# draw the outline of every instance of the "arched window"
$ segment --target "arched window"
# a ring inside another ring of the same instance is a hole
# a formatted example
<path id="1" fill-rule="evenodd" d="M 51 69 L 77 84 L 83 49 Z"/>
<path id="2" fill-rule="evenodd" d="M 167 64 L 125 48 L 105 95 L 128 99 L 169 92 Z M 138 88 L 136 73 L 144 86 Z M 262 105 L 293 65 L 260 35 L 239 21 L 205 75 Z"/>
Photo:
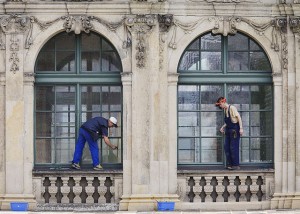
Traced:
<path id="1" fill-rule="evenodd" d="M 236 106 L 241 115 L 243 123 L 244 133 L 241 139 L 240 148 L 240 161 L 241 165 L 254 165 L 271 166 L 273 163 L 273 92 L 271 70 L 271 65 L 265 53 L 259 45 L 253 40 L 247 36 L 240 33 L 235 35 L 226 37 L 219 35 L 213 35 L 209 33 L 195 39 L 186 49 L 181 58 L 178 68 L 179 75 L 178 90 L 178 165 L 224 165 L 225 163 L 223 148 L 224 137 L 219 130 L 224 123 L 224 113 L 214 105 L 218 97 L 223 96 L 227 98 L 229 104 Z"/>
<path id="2" fill-rule="evenodd" d="M 118 146 L 119 150 L 110 150 L 101 138 L 98 142 L 102 155 L 102 161 L 103 165 L 121 166 L 122 158 L 122 136 L 121 132 L 122 116 L 122 93 L 121 78 L 120 74 L 122 71 L 121 61 L 117 52 L 113 46 L 103 37 L 95 33 L 77 35 L 73 34 L 68 34 L 64 32 L 55 36 L 47 42 L 41 50 L 37 58 L 35 66 L 36 83 L 35 86 L 35 166 L 62 167 L 71 163 L 77 138 L 77 132 L 82 123 L 91 118 L 97 116 L 102 116 L 106 118 L 113 116 L 117 118 L 119 127 L 110 130 L 109 136 L 112 143 Z M 92 162 L 87 143 L 82 158 L 82 165 L 91 164 Z"/>

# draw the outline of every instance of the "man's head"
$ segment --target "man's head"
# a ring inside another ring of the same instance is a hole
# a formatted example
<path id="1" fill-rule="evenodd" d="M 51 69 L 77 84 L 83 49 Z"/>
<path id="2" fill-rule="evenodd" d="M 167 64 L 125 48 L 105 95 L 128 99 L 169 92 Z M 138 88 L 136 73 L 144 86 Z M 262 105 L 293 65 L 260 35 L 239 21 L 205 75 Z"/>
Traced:
<path id="1" fill-rule="evenodd" d="M 118 127 L 117 123 L 117 119 L 114 117 L 110 117 L 108 121 L 108 126 L 111 127 Z"/>
<path id="2" fill-rule="evenodd" d="M 214 104 L 221 109 L 225 108 L 226 106 L 226 98 L 224 97 L 219 97 L 216 103 Z"/>

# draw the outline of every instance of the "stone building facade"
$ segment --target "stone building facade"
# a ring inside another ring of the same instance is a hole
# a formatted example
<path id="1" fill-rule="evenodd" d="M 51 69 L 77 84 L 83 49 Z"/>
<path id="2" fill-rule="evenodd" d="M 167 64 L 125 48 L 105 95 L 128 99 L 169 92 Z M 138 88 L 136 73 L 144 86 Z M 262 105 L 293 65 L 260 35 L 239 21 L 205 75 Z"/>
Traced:
<path id="1" fill-rule="evenodd" d="M 176 209 L 186 210 L 263 209 L 287 209 L 300 208 L 300 147 L 298 131 L 300 127 L 299 99 L 300 63 L 300 2 L 296 0 L 98 0 L 91 1 L 28 0 L 2 0 L 0 18 L 0 199 L 1 210 L 8 210 L 11 201 L 27 201 L 31 210 L 68 209 L 74 205 L 105 210 L 156 210 L 156 201 L 176 201 Z M 71 170 L 67 166 L 71 160 L 79 124 L 89 117 L 89 105 L 83 105 L 89 98 L 89 90 L 93 92 L 101 91 L 101 110 L 92 113 L 114 114 L 119 120 L 120 126 L 112 135 L 113 142 L 119 145 L 118 152 L 101 148 L 105 170 L 98 172 L 89 170 L 88 153 L 85 157 L 87 168 L 79 171 Z M 221 111 L 214 110 L 215 86 L 220 93 L 233 98 L 229 102 L 237 105 L 250 131 L 242 138 L 241 151 L 241 170 L 230 171 L 223 169 L 225 163 L 222 147 L 223 136 L 217 132 L 219 123 L 216 115 L 222 115 Z M 202 122 L 195 125 L 188 123 L 194 119 L 190 106 L 200 106 L 208 111 L 201 110 L 198 115 Z M 243 103 L 239 103 L 234 99 L 244 100 L 243 86 L 248 87 L 253 96 Z M 203 94 L 194 101 L 189 101 L 193 88 L 201 88 Z M 83 107 L 67 104 L 69 100 L 80 103 Z M 108 106 L 105 100 L 107 95 L 112 97 Z M 255 64 L 256 60 L 264 60 L 263 65 Z M 94 49 L 97 45 L 101 40 L 100 51 Z M 207 136 L 213 136 L 206 147 Z M 243 44 L 247 44 L 245 51 L 241 53 Z M 68 42 L 74 39 L 69 51 Z M 184 144 L 186 136 L 190 137 L 188 143 Z M 254 112 L 259 112 L 259 116 L 251 116 Z M 110 71 L 98 74 L 98 70 Z M 68 123 L 62 125 L 66 116 Z M 236 95 L 232 90 L 240 90 Z M 193 44 L 198 45 L 194 51 Z"/>

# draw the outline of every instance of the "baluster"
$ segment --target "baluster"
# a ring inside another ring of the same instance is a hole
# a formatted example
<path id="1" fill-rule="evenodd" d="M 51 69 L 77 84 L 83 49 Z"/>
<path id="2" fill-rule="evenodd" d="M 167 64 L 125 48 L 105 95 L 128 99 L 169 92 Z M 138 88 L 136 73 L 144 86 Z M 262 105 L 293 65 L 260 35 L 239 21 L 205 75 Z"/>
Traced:
<path id="1" fill-rule="evenodd" d="M 74 203 L 81 203 L 82 201 L 80 195 L 80 194 L 82 191 L 82 186 L 81 188 L 80 183 L 81 177 L 74 177 L 75 185 L 73 188 L 73 193 L 75 194 Z"/>
<path id="2" fill-rule="evenodd" d="M 239 202 L 246 201 L 247 201 L 245 194 L 246 194 L 248 186 L 247 186 L 246 182 L 247 176 L 243 176 L 245 175 L 238 177 L 240 178 L 240 182 L 239 191 L 241 195 L 239 199 Z"/>
<path id="3" fill-rule="evenodd" d="M 222 182 L 224 178 L 224 176 L 218 176 L 216 177 L 217 183 L 216 189 L 217 195 L 216 202 L 224 202 L 224 199 L 222 195 L 223 195 L 225 188 L 222 183 Z"/>
<path id="4" fill-rule="evenodd" d="M 85 190 L 87 194 L 86 204 L 87 203 L 94 203 L 93 192 L 94 194 L 95 186 L 94 188 L 93 183 L 94 177 L 86 177 L 87 183 L 87 187 L 86 185 Z"/>
<path id="5" fill-rule="evenodd" d="M 99 177 L 100 186 L 98 187 L 98 191 L 100 196 L 98 202 L 98 203 L 103 204 L 107 203 L 106 202 L 105 194 L 107 191 L 107 187 L 105 186 L 105 182 L 106 178 L 104 177 Z"/>
<path id="6" fill-rule="evenodd" d="M 228 176 L 229 182 L 229 186 L 227 188 L 228 191 L 230 195 L 229 194 L 228 202 L 235 202 L 236 200 L 236 198 L 234 194 L 235 194 L 237 190 L 237 185 L 236 187 L 235 182 L 236 176 Z"/>
<path id="7" fill-rule="evenodd" d="M 205 176 L 206 182 L 206 186 L 204 186 L 204 190 L 206 194 L 206 197 L 205 202 L 213 202 L 213 197 L 212 199 L 211 194 L 213 191 L 213 186 L 211 185 L 212 177 L 213 176 L 207 176 L 206 178 Z"/>
<path id="8" fill-rule="evenodd" d="M 194 177 L 194 181 L 195 185 L 193 187 L 193 193 L 195 194 L 194 201 L 195 203 L 200 202 L 201 202 L 200 194 L 202 189 L 202 186 L 201 188 L 200 183 L 201 177 Z"/>
<path id="9" fill-rule="evenodd" d="M 252 185 L 250 186 L 250 190 L 252 194 L 251 197 L 251 202 L 256 201 L 258 201 L 258 197 L 257 194 L 259 190 L 259 185 L 257 184 L 258 178 L 258 176 L 251 176 L 252 180 Z"/>
<path id="10" fill-rule="evenodd" d="M 69 203 L 69 200 L 68 195 L 70 192 L 70 187 L 68 185 L 69 177 L 64 177 L 60 178 L 62 179 L 62 184 L 63 184 L 61 188 L 61 192 L 63 195 L 61 202 L 62 204 Z"/>
<path id="11" fill-rule="evenodd" d="M 51 196 L 49 199 L 49 203 L 52 204 L 57 204 L 57 200 L 55 196 L 57 192 L 57 187 L 55 186 L 57 178 L 55 177 L 49 177 L 50 183 L 49 190 L 48 188 L 49 192 L 49 193 Z"/>

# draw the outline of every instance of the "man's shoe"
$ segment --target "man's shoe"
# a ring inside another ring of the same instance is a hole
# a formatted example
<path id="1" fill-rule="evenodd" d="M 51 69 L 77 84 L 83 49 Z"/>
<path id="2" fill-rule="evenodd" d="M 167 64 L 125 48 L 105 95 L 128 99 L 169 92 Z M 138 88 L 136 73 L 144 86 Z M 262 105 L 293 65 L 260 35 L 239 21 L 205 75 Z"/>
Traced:
<path id="1" fill-rule="evenodd" d="M 231 170 L 233 170 L 232 166 L 226 166 L 226 169 Z"/>
<path id="2" fill-rule="evenodd" d="M 103 170 L 103 167 L 99 164 L 92 169 L 96 170 Z"/>
<path id="3" fill-rule="evenodd" d="M 240 170 L 240 166 L 232 166 L 232 169 L 235 170 Z"/>
<path id="4" fill-rule="evenodd" d="M 80 169 L 80 165 L 77 163 L 72 163 L 71 167 L 72 165 L 72 168 L 80 170 L 78 169 Z"/>

